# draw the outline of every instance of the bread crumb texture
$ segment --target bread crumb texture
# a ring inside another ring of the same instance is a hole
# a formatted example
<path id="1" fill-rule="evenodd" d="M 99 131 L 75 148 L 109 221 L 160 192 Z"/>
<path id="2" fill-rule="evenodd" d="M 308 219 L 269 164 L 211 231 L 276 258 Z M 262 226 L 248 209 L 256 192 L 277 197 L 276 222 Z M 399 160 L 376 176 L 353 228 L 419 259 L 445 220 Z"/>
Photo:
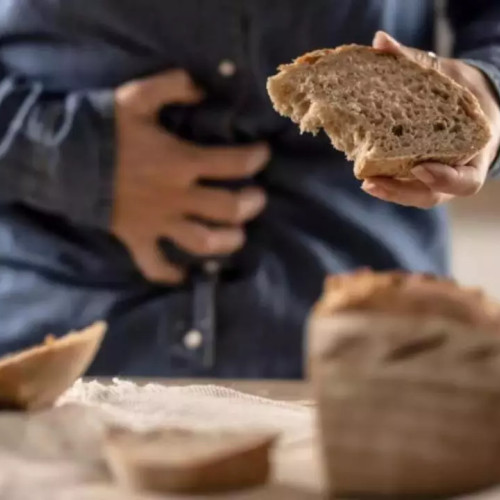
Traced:
<path id="1" fill-rule="evenodd" d="M 312 52 L 298 58 L 291 64 L 280 66 L 278 74 L 269 78 L 267 84 L 268 93 L 276 111 L 299 125 L 301 132 L 316 133 L 323 128 L 334 147 L 345 153 L 348 159 L 354 161 L 354 174 L 360 179 L 378 175 L 400 178 L 411 178 L 411 167 L 426 161 L 434 161 L 454 165 L 466 164 L 486 145 L 491 136 L 489 124 L 475 96 L 468 90 L 435 69 L 427 68 L 402 56 L 384 53 L 369 47 L 354 45 L 348 45 L 333 49 L 324 49 Z"/>

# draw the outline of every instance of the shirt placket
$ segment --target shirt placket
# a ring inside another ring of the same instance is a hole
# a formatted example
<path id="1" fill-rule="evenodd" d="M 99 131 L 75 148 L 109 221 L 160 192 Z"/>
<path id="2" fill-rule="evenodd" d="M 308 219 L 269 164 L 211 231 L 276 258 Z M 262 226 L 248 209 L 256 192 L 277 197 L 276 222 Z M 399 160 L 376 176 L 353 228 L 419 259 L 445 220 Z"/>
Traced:
<path id="1" fill-rule="evenodd" d="M 184 255 L 178 249 L 172 250 L 175 255 L 168 258 L 190 269 L 190 287 L 188 312 L 186 320 L 182 322 L 183 331 L 176 334 L 177 340 L 172 352 L 176 362 L 188 365 L 199 373 L 209 373 L 213 368 L 217 360 L 217 296 L 220 274 L 224 269 L 228 261 L 227 257 L 217 256 L 202 259 Z M 202 65 L 209 74 L 203 76 L 218 92 L 228 95 L 238 92 L 238 78 L 240 74 L 244 50 L 244 13 L 242 9 L 243 2 L 227 0 L 207 0 L 200 3 L 198 26 L 196 33 L 197 42 L 201 48 L 199 54 L 204 60 Z M 228 108 L 222 111 L 225 115 L 220 117 L 226 127 L 231 127 L 235 109 Z M 219 25 L 213 25 L 214 12 L 218 13 Z"/>

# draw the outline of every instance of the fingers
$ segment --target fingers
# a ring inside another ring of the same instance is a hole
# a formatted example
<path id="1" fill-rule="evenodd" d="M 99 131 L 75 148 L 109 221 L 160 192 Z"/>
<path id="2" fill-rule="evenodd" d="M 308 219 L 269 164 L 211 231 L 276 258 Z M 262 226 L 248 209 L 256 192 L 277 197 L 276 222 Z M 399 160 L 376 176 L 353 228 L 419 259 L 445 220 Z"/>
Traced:
<path id="1" fill-rule="evenodd" d="M 187 72 L 179 69 L 174 69 L 152 76 L 132 81 L 125 84 L 118 88 L 115 94 L 115 99 L 118 104 L 138 114 L 149 117 L 156 117 L 156 114 L 162 106 L 169 104 L 197 104 L 203 97 L 203 93 L 195 84 Z"/>
<path id="2" fill-rule="evenodd" d="M 230 254 L 238 250 L 243 246 L 245 239 L 245 235 L 243 230 L 239 228 L 212 228 L 196 222 L 184 219 L 167 221 L 162 232 L 162 236 L 169 238 L 180 247 L 192 254 L 199 256 L 208 256 Z"/>
<path id="3" fill-rule="evenodd" d="M 438 163 L 423 163 L 413 168 L 412 172 L 417 180 L 403 181 L 389 178 L 375 177 L 365 180 L 361 186 L 364 191 L 380 199 L 406 206 L 412 206 L 427 209 L 447 201 L 456 196 L 468 196 L 476 194 L 481 188 L 485 180 L 486 174 L 478 165 L 457 166 L 453 167 Z"/>
<path id="4" fill-rule="evenodd" d="M 385 52 L 401 54 L 403 49 L 400 43 L 394 38 L 385 32 L 383 31 L 377 31 L 373 39 L 372 45 L 374 48 Z"/>
<path id="5" fill-rule="evenodd" d="M 426 184 L 418 180 L 414 181 L 400 181 L 388 178 L 372 178 L 364 181 L 362 185 L 362 189 L 369 194 L 382 200 L 406 206 L 410 206 L 424 209 L 428 209 L 445 202 L 453 197 L 450 195 L 431 190 Z"/>
<path id="6" fill-rule="evenodd" d="M 145 241 L 138 245 L 130 245 L 129 248 L 133 256 L 135 262 L 144 277 L 148 280 L 152 282 L 174 285 L 180 283 L 185 279 L 185 275 L 183 271 L 169 262 L 161 252 L 156 245 L 151 243 L 146 246 Z"/>
<path id="7" fill-rule="evenodd" d="M 471 165 L 467 166 L 459 166 L 453 167 L 438 163 L 426 163 L 416 166 L 412 171 L 413 175 L 430 189 L 439 192 L 457 196 L 468 196 L 476 194 L 482 187 L 484 180 L 484 174 L 476 167 Z"/>
<path id="8" fill-rule="evenodd" d="M 198 167 L 198 176 L 203 179 L 212 180 L 232 180 L 248 178 L 252 177 L 262 170 L 268 162 L 270 157 L 270 152 L 269 147 L 265 144 L 254 144 L 256 145 L 237 147 L 222 147 L 204 148 L 201 152 L 203 161 L 200 161 Z"/>
<path id="9" fill-rule="evenodd" d="M 239 192 L 232 192 L 227 190 L 199 187 L 193 187 L 179 200 L 182 205 L 181 209 L 185 215 L 193 216 L 214 222 L 235 225 L 239 225 L 255 218 L 264 208 L 266 204 L 266 196 L 262 190 L 255 188 L 251 188 L 245 189 Z"/>
<path id="10" fill-rule="evenodd" d="M 485 148 L 468 166 L 450 166 L 433 162 L 419 165 L 414 168 L 412 172 L 419 183 L 403 183 L 399 181 L 372 179 L 362 188 L 381 199 L 407 205 L 428 208 L 449 199 L 453 196 L 467 196 L 475 194 L 480 190 L 486 178 L 488 168 L 497 150 L 493 154 L 489 148 Z M 481 98 L 477 90 L 478 75 L 476 68 L 468 68 L 466 64 L 452 59 L 443 59 L 435 57 L 424 51 L 404 46 L 385 32 L 377 31 L 373 41 L 373 47 L 379 50 L 395 54 L 400 54 L 426 67 L 439 69 L 460 83 L 464 84 L 474 92 L 481 102 Z"/>
<path id="11" fill-rule="evenodd" d="M 418 63 L 427 68 L 438 68 L 440 63 L 439 58 L 431 56 L 429 52 L 424 51 L 404 46 L 391 36 L 383 31 L 377 31 L 372 42 L 373 47 L 381 51 L 396 54 L 402 55 L 413 61 Z"/>

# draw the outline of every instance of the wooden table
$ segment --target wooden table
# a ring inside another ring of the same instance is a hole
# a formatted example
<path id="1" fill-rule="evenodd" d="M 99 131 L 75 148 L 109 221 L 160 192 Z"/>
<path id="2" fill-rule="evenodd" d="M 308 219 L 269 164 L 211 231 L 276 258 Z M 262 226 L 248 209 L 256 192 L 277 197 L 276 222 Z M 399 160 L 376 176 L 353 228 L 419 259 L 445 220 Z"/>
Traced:
<path id="1" fill-rule="evenodd" d="M 44 457 L 51 456 L 64 461 L 68 455 L 61 456 L 59 451 L 54 453 L 54 449 L 76 449 L 79 459 L 89 463 L 95 463 L 95 449 L 93 436 L 84 442 L 78 435 L 83 430 L 80 426 L 83 421 L 78 407 L 74 407 L 75 414 L 69 405 L 32 415 L 5 412 L 0 415 L 0 497 L 3 498 L 1 454 L 10 449 L 14 455 L 25 456 L 27 448 L 30 457 L 40 454 Z M 307 383 L 300 381 L 218 380 L 196 379 L 156 379 L 137 378 L 130 380 L 139 385 L 153 383 L 168 386 L 204 385 L 208 384 L 227 387 L 244 393 L 281 401 L 306 403 L 311 397 Z M 295 476 L 301 476 L 306 468 L 301 462 L 311 462 L 307 456 L 301 459 L 296 473 L 295 446 L 291 451 L 287 448 L 284 452 L 284 468 L 286 477 L 290 476 L 294 479 L 291 483 L 278 475 L 275 480 L 260 488 L 237 493 L 233 495 L 210 496 L 210 500 L 226 500 L 231 497 L 240 500 L 280 499 L 287 500 L 305 500 L 321 497 L 303 484 L 295 485 Z M 82 500 L 97 498 L 104 500 L 142 500 L 150 496 L 116 493 L 116 487 L 106 480 L 96 485 L 95 496 L 82 497 Z M 85 381 L 95 380 L 106 385 L 113 382 L 110 378 L 92 378 Z M 5 470 L 12 470 L 12 465 L 4 461 Z M 288 473 L 290 459 L 292 463 L 293 472 Z M 29 467 L 33 470 L 32 464 L 22 462 L 24 467 Z M 21 482 L 29 483 L 24 476 Z M 75 433 L 75 424 L 80 431 Z M 309 478 L 315 474 L 306 474 Z M 76 448 L 72 441 L 78 443 Z M 195 497 L 199 500 L 205 497 Z"/>
<path id="2" fill-rule="evenodd" d="M 313 439 L 310 445 L 306 443 L 306 454 L 302 450 L 297 454 L 294 449 L 287 448 L 280 456 L 280 464 L 286 463 L 283 469 L 285 481 L 280 481 L 279 473 L 275 480 L 262 488 L 250 490 L 232 495 L 210 496 L 210 500 L 227 500 L 231 498 L 238 500 L 308 500 L 323 498 L 321 494 L 321 483 L 319 459 L 316 455 L 317 447 Z M 151 382 L 168 386 L 178 386 L 212 384 L 226 387 L 250 394 L 277 400 L 312 404 L 310 388 L 306 382 L 277 380 L 271 381 L 184 379 L 134 379 L 133 382 L 143 385 Z M 4 432 L 3 443 L 17 451 L 17 442 L 22 448 L 29 439 L 33 440 L 34 436 L 26 431 L 30 428 L 18 420 L 22 417 L 9 416 L 5 412 L 0 418 L 0 438 Z M 138 496 L 118 491 L 111 485 L 102 483 L 88 496 L 78 498 L 78 500 L 93 500 L 97 497 L 101 500 L 152 500 L 149 496 Z M 67 422 L 67 415 L 63 421 L 50 421 L 50 428 L 45 428 L 40 437 L 50 451 L 52 438 L 60 432 L 60 425 Z M 463 497 L 459 500 L 500 500 L 500 490 L 484 494 Z M 111 383 L 111 379 L 97 379 L 102 384 Z M 306 484 L 302 482 L 302 478 L 306 478 Z M 197 500 L 206 498 L 198 496 Z"/>
<path id="3" fill-rule="evenodd" d="M 311 387 L 307 381 L 289 380 L 228 380 L 190 379 L 157 379 L 153 380 L 135 379 L 135 383 L 142 384 L 152 382 L 164 385 L 187 385 L 210 384 L 231 388 L 242 392 L 272 399 L 300 403 L 308 405 L 314 405 Z M 275 484 L 269 484 L 266 488 L 248 492 L 237 496 L 238 500 L 281 500 L 311 500 L 324 498 L 324 495 L 320 494 L 321 487 L 314 480 L 306 482 L 314 485 L 313 489 L 297 487 L 289 488 L 283 485 Z M 295 464 L 293 468 L 297 470 L 297 475 L 312 476 L 317 476 L 317 469 L 320 465 L 317 461 L 318 456 L 311 460 L 306 460 L 301 464 Z M 453 500 L 500 500 L 500 488 L 494 488 L 485 492 L 457 497 Z"/>

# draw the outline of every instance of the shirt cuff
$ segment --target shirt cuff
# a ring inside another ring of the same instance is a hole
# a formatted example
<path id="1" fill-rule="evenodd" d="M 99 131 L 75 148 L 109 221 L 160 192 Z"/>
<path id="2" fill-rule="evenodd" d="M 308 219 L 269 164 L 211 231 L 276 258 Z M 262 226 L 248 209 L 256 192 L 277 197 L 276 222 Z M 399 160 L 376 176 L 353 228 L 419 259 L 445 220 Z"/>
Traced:
<path id="1" fill-rule="evenodd" d="M 500 107 L 500 69 L 493 64 L 478 60 L 474 59 L 463 59 L 464 62 L 481 70 L 489 79 L 496 94 L 498 103 Z M 500 148 L 496 157 L 490 168 L 489 173 L 489 177 L 500 177 Z"/>

